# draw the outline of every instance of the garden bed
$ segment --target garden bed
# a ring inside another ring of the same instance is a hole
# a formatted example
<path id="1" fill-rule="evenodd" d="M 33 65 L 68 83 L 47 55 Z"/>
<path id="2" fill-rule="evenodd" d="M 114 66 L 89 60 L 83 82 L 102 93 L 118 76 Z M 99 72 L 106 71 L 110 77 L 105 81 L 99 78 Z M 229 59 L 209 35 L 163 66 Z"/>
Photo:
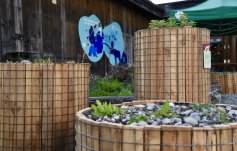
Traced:
<path id="1" fill-rule="evenodd" d="M 77 148 L 76 146 L 77 151 L 88 149 L 91 150 L 108 150 L 113 151 L 122 150 L 151 151 L 155 150 L 166 151 L 205 151 L 209 150 L 216 151 L 220 150 L 223 151 L 233 151 L 237 150 L 236 137 L 237 130 L 236 115 L 236 106 L 230 106 L 220 105 L 216 107 L 217 110 L 226 111 L 225 115 L 221 113 L 220 116 L 224 115 L 224 117 L 220 117 L 220 121 L 216 121 L 205 125 L 193 124 L 189 123 L 182 118 L 199 118 L 196 116 L 191 114 L 203 109 L 210 110 L 216 109 L 212 105 L 208 108 L 204 106 L 199 106 L 203 108 L 193 106 L 193 109 L 190 113 L 189 108 L 190 104 L 180 104 L 169 103 L 170 108 L 181 106 L 184 110 L 181 109 L 181 115 L 188 114 L 187 116 L 180 116 L 181 120 L 187 123 L 166 123 L 162 120 L 171 118 L 161 116 L 161 124 L 157 123 L 157 124 L 147 123 L 143 125 L 133 124 L 135 122 L 125 123 L 122 122 L 122 120 L 127 118 L 122 116 L 121 120 L 117 117 L 113 118 L 119 122 L 108 121 L 108 116 L 104 119 L 88 118 L 91 114 L 91 109 L 89 108 L 83 110 L 77 113 L 76 134 Z M 135 105 L 139 110 L 137 114 L 143 110 L 140 108 L 150 108 L 145 103 L 159 105 L 159 103 L 155 103 L 151 101 L 147 102 L 134 101 L 130 103 L 124 103 L 121 107 L 124 109 Z M 206 115 L 206 119 L 217 116 L 214 115 Z M 157 111 L 163 110 L 161 105 Z M 203 120 L 203 116 L 200 115 L 200 120 Z M 213 111 L 213 114 L 220 114 L 217 112 Z M 150 115 L 146 117 L 150 120 Z M 152 110 L 155 111 L 155 105 Z M 118 116 L 118 115 L 112 115 L 112 117 Z M 123 114 L 119 115 L 123 116 Z"/>
<path id="2" fill-rule="evenodd" d="M 15 64 L 0 63 L 0 92 L 1 96 L 0 101 L 0 146 L 1 150 L 12 150 L 16 151 L 29 150 L 51 150 L 70 151 L 74 150 L 73 144 L 74 140 L 74 124 L 75 126 L 74 114 L 79 110 L 88 107 L 89 73 L 90 64 L 78 64 L 74 63 L 66 64 L 25 64 L 13 63 Z"/>

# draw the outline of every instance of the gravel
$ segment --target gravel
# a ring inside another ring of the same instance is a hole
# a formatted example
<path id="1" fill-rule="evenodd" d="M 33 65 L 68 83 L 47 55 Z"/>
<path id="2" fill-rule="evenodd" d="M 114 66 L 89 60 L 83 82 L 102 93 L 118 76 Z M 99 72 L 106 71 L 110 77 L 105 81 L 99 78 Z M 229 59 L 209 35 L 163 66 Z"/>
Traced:
<path id="1" fill-rule="evenodd" d="M 103 117 L 99 116 L 95 116 L 90 112 L 85 113 L 86 117 L 99 122 L 103 122 L 103 121 L 107 122 L 118 123 L 126 125 L 139 126 L 143 127 L 147 125 L 159 126 L 160 125 L 171 125 L 190 126 L 199 127 L 210 126 L 218 124 L 233 123 L 237 122 L 237 110 L 233 109 L 229 106 L 223 106 L 223 107 L 212 105 L 204 105 L 204 106 L 181 103 L 169 103 L 169 109 L 168 113 L 164 113 L 162 114 L 158 113 L 162 108 L 162 103 L 156 103 L 154 104 L 141 105 L 129 106 L 122 106 L 121 108 L 125 111 L 120 115 L 113 114 L 112 116 L 105 116 Z M 131 117 L 136 117 L 135 120 Z M 177 115 L 177 110 L 179 111 Z M 138 119 L 141 118 L 143 119 Z M 145 116 L 145 121 L 144 119 Z"/>

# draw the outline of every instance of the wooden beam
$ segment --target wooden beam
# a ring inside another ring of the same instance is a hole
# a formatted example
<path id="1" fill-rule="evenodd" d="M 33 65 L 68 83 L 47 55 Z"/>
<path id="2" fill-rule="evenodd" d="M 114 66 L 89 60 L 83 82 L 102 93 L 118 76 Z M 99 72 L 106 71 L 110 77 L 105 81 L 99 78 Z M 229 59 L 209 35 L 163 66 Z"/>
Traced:
<path id="1" fill-rule="evenodd" d="M 23 36 L 22 38 L 23 32 L 23 28 L 22 11 L 22 0 L 14 0 L 13 6 L 14 12 L 14 30 L 15 44 L 16 48 L 15 51 L 20 52 L 24 51 L 23 50 Z"/>
<path id="2" fill-rule="evenodd" d="M 36 8 L 35 6 L 36 20 L 36 37 L 37 41 L 36 43 L 36 47 L 41 54 L 43 53 L 43 40 L 42 35 L 43 37 L 42 26 L 42 0 L 37 0 L 36 2 L 35 0 L 35 4 Z"/>
<path id="3" fill-rule="evenodd" d="M 65 7 L 65 0 L 61 0 L 61 5 L 60 3 L 61 7 L 60 6 L 61 10 L 61 45 L 62 59 L 63 61 L 66 57 L 66 51 L 65 53 L 66 49 L 66 22 Z"/>

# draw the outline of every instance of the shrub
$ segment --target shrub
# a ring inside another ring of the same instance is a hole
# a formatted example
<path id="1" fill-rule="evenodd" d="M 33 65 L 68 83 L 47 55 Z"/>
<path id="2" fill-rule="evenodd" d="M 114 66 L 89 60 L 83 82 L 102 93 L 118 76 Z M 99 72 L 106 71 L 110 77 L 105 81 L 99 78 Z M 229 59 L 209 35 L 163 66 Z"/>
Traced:
<path id="1" fill-rule="evenodd" d="M 91 79 L 90 90 L 90 96 L 94 97 L 107 96 L 133 96 L 134 94 L 134 86 L 132 84 L 128 84 L 120 82 L 116 79 L 112 78 L 103 78 L 101 79 L 100 79 L 95 82 L 92 80 Z"/>

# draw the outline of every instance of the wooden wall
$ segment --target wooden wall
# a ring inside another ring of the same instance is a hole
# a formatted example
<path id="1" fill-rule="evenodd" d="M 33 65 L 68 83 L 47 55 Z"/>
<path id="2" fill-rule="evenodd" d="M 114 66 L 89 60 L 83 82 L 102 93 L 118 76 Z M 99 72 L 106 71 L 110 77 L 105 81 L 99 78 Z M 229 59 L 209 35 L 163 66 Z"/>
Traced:
<path id="1" fill-rule="evenodd" d="M 57 4 L 53 4 L 51 0 L 1 0 L 0 7 L 0 36 L 0 51 L 1 49 L 0 57 L 9 52 L 19 52 L 23 51 L 28 52 L 38 52 L 43 53 L 45 57 L 51 57 L 57 60 L 65 60 L 72 59 L 81 62 L 83 53 L 81 47 L 77 28 L 78 24 L 79 18 L 83 16 L 87 16 L 94 14 L 98 16 L 104 26 L 116 20 L 121 26 L 124 33 L 126 48 L 125 52 L 127 52 L 129 61 L 131 64 L 133 61 L 133 36 L 134 32 L 140 29 L 147 28 L 148 22 L 156 17 L 150 14 L 144 10 L 126 0 L 56 0 Z M 99 63 L 92 63 L 92 71 L 95 73 L 104 73 L 108 68 L 107 61 L 105 57 Z"/>

